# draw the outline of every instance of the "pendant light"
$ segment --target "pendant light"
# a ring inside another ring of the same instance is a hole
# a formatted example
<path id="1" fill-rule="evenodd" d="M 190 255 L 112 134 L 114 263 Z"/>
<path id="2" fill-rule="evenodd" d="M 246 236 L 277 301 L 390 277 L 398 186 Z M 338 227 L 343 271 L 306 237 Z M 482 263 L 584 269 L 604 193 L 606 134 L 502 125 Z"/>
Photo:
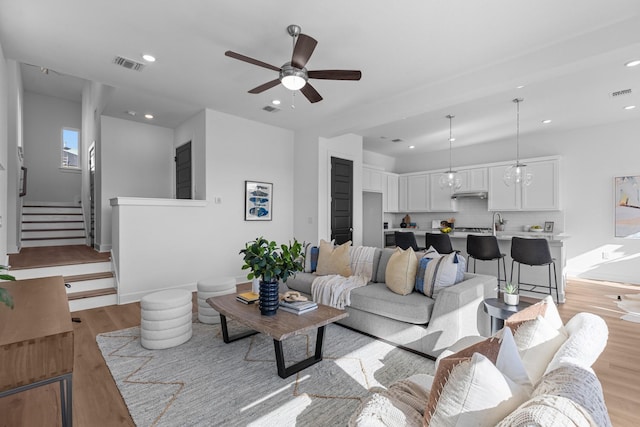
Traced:
<path id="1" fill-rule="evenodd" d="M 452 169 L 452 143 L 455 139 L 452 135 L 452 119 L 456 116 L 448 115 L 445 117 L 449 119 L 449 167 L 448 171 L 442 174 L 439 181 L 440 188 L 443 189 L 458 190 L 461 186 L 461 181 L 459 176 L 457 172 Z"/>
<path id="2" fill-rule="evenodd" d="M 503 181 L 507 186 L 516 185 L 523 185 L 527 186 L 531 184 L 533 176 L 527 169 L 526 164 L 520 163 L 519 154 L 519 131 L 520 111 L 519 104 L 525 100 L 521 98 L 512 99 L 512 102 L 516 103 L 517 115 L 516 142 L 516 163 L 508 167 L 505 171 L 503 177 Z"/>

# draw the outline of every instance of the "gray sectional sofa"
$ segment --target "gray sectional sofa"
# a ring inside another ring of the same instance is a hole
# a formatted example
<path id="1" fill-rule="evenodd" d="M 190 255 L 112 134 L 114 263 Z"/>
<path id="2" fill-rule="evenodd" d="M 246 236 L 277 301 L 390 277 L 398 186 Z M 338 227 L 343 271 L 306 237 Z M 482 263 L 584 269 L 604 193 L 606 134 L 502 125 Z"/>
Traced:
<path id="1" fill-rule="evenodd" d="M 464 336 L 475 335 L 490 336 L 489 317 L 484 313 L 482 303 L 483 299 L 496 296 L 497 279 L 492 276 L 465 273 L 464 280 L 452 286 L 440 290 L 434 300 L 416 291 L 404 296 L 390 291 L 385 284 L 386 266 L 394 249 L 375 249 L 372 280 L 366 286 L 354 289 L 351 293 L 351 305 L 345 309 L 350 315 L 338 323 L 434 358 Z M 310 297 L 312 282 L 318 276 L 313 273 L 298 273 L 286 282 L 288 288 Z"/>

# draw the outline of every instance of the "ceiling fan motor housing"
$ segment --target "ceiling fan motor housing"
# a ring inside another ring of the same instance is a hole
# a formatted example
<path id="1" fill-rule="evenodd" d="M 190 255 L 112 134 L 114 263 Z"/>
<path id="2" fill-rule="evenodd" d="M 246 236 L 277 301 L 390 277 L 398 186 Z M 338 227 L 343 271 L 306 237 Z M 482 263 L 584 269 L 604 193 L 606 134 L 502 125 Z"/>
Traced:
<path id="1" fill-rule="evenodd" d="M 279 78 L 284 86 L 291 90 L 297 90 L 301 88 L 307 83 L 308 77 L 306 68 L 299 69 L 291 65 L 291 63 L 287 61 L 281 68 L 279 74 Z M 291 88 L 292 84 L 294 88 Z"/>

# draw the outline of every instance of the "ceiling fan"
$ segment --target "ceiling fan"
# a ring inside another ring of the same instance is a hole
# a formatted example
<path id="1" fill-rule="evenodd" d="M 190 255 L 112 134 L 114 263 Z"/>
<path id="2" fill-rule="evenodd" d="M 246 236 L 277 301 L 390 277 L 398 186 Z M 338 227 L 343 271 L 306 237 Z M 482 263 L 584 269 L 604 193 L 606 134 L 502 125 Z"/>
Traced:
<path id="1" fill-rule="evenodd" d="M 311 103 L 319 102 L 324 98 L 309 84 L 308 79 L 349 80 L 361 80 L 361 70 L 323 70 L 309 71 L 305 67 L 317 44 L 316 40 L 309 36 L 301 33 L 301 28 L 297 25 L 289 25 L 286 30 L 293 39 L 293 52 L 291 60 L 280 67 L 277 67 L 232 51 L 225 51 L 226 56 L 279 72 L 278 78 L 251 89 L 248 93 L 258 94 L 276 86 L 281 83 L 289 90 L 300 90 Z"/>

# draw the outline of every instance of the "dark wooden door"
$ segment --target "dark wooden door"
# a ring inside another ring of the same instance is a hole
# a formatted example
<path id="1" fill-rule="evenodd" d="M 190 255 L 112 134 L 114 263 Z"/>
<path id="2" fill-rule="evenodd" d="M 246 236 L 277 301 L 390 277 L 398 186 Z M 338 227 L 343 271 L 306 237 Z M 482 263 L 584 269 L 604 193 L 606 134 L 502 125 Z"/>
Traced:
<path id="1" fill-rule="evenodd" d="M 191 179 L 192 175 L 191 166 L 192 163 L 191 158 L 191 141 L 177 148 L 175 153 L 176 171 L 176 199 L 192 199 L 191 189 L 192 187 Z"/>
<path id="2" fill-rule="evenodd" d="M 353 210 L 353 161 L 332 157 L 331 160 L 331 239 L 335 239 L 335 244 L 341 244 L 351 240 L 352 242 Z"/>

